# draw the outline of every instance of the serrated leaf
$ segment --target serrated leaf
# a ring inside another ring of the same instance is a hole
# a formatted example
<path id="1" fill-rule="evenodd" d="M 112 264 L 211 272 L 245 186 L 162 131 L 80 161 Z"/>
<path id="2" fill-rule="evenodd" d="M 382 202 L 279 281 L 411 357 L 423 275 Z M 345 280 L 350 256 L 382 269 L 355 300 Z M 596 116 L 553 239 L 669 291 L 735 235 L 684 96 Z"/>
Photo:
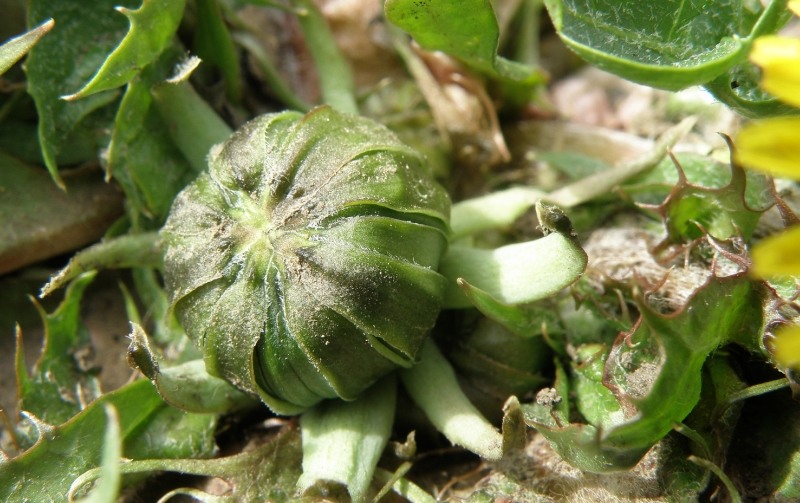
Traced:
<path id="1" fill-rule="evenodd" d="M 43 433 L 32 447 L 21 454 L 0 464 L 0 500 L 11 502 L 44 501 L 62 501 L 76 478 L 80 475 L 99 466 L 105 449 L 102 435 L 97 434 L 104 431 L 106 423 L 105 407 L 111 405 L 118 411 L 120 435 L 123 441 L 123 455 L 128 458 L 166 458 L 207 457 L 215 453 L 214 433 L 218 416 L 207 414 L 188 414 L 168 406 L 159 396 L 154 386 L 148 380 L 140 379 L 112 392 L 104 394 L 62 425 L 52 426 L 39 422 L 38 429 Z M 60 463 L 52 463 L 57 458 Z"/>
<path id="2" fill-rule="evenodd" d="M 127 437 L 150 416 L 164 405 L 151 384 L 143 379 L 118 390 L 104 395 L 63 425 L 52 427 L 47 436 L 40 438 L 34 446 L 18 456 L 0 464 L 0 499 L 9 502 L 40 501 L 63 501 L 74 479 L 82 473 L 99 465 L 103 449 L 102 436 L 97 434 L 104 430 L 106 423 L 105 404 L 113 404 L 119 412 L 120 431 L 123 438 Z"/>
<path id="3" fill-rule="evenodd" d="M 2 75 L 27 53 L 45 34 L 51 30 L 54 24 L 53 20 L 49 19 L 30 31 L 6 41 L 0 48 L 0 75 Z"/>
<path id="4" fill-rule="evenodd" d="M 72 93 L 86 82 L 101 64 L 126 31 L 124 18 L 113 11 L 113 7 L 122 3 L 129 7 L 132 1 L 99 0 L 90 4 L 76 0 L 66 0 L 55 2 L 44 0 L 33 0 L 29 2 L 28 19 L 31 24 L 46 18 L 53 18 L 56 24 L 52 31 L 31 50 L 26 63 L 29 93 L 34 98 L 39 118 L 39 138 L 45 163 L 55 182 L 61 187 L 65 187 L 58 172 L 56 157 L 65 145 L 71 132 L 89 115 L 114 101 L 118 94 L 112 91 L 97 94 L 81 101 L 72 103 L 61 100 L 62 96 Z"/>
<path id="5" fill-rule="evenodd" d="M 268 441 L 246 452 L 226 457 L 214 459 L 154 459 L 130 461 L 121 465 L 119 470 L 124 474 L 147 473 L 166 471 L 202 476 L 220 478 L 227 486 L 228 491 L 224 500 L 196 489 L 182 488 L 171 491 L 170 495 L 189 495 L 200 501 L 263 501 L 286 502 L 296 501 L 296 484 L 301 471 L 302 446 L 299 432 L 292 428 L 285 428 Z M 80 483 L 86 483 L 97 477 L 99 470 L 93 470 L 81 476 Z"/>
<path id="6" fill-rule="evenodd" d="M 64 98 L 68 100 L 76 100 L 99 92 L 117 88 L 129 82 L 145 67 L 156 59 L 169 44 L 176 31 L 184 10 L 185 0 L 144 0 L 141 6 L 134 11 L 125 7 L 115 8 L 126 17 L 130 23 L 130 28 L 124 39 L 105 60 L 100 68 L 91 80 L 77 92 Z"/>
<path id="7" fill-rule="evenodd" d="M 761 307 L 763 300 L 763 291 L 743 274 L 723 278 L 713 277 L 699 289 L 680 312 L 664 316 L 640 301 L 642 323 L 627 337 L 620 337 L 612 348 L 603 372 L 603 383 L 613 391 L 626 416 L 622 422 L 609 417 L 619 411 L 613 407 L 603 406 L 593 411 L 597 424 L 560 424 L 550 417 L 549 411 L 537 404 L 526 407 L 529 422 L 549 440 L 562 457 L 575 466 L 588 471 L 610 471 L 630 468 L 654 445 L 668 433 L 692 411 L 700 398 L 703 366 L 710 352 L 724 343 L 737 342 L 751 348 L 759 337 L 763 323 Z M 642 381 L 645 372 L 650 376 Z"/>
<path id="8" fill-rule="evenodd" d="M 786 0 L 778 0 L 762 11 L 760 3 L 740 0 L 725 0 L 712 3 L 680 1 L 644 2 L 629 0 L 621 2 L 598 2 L 591 0 L 544 0 L 555 27 L 563 41 L 582 58 L 602 69 L 639 83 L 663 89 L 676 90 L 711 81 L 730 68 L 746 59 L 750 41 L 747 37 L 776 30 L 784 19 Z"/>
<path id="9" fill-rule="evenodd" d="M 521 82 L 534 83 L 541 81 L 541 74 L 535 69 L 526 65 L 508 60 L 497 54 L 500 31 L 492 5 L 488 0 L 439 0 L 435 1 L 389 0 L 384 4 L 387 19 L 407 32 L 425 49 L 442 51 L 487 74 Z"/>
<path id="10" fill-rule="evenodd" d="M 99 396 L 99 383 L 87 368 L 82 368 L 81 354 L 90 350 L 91 342 L 87 331 L 80 319 L 80 302 L 85 290 L 94 278 L 94 273 L 88 273 L 76 279 L 67 290 L 64 299 L 55 312 L 49 314 L 37 305 L 45 328 L 45 337 L 41 353 L 30 376 L 24 368 L 17 368 L 17 375 L 24 377 L 18 384 L 19 394 L 19 410 L 24 410 L 51 424 L 62 424 L 81 410 L 87 402 Z M 18 359 L 18 365 L 24 363 Z"/>
<path id="11" fill-rule="evenodd" d="M 731 175 L 729 184 L 718 188 L 708 188 L 692 185 L 688 181 L 680 163 L 675 163 L 679 176 L 678 181 L 668 196 L 655 210 L 662 216 L 668 235 L 664 243 L 687 243 L 706 234 L 720 240 L 724 240 L 739 236 L 749 240 L 761 215 L 770 205 L 759 199 L 769 197 L 771 181 L 765 177 L 749 175 L 738 165 L 731 160 L 730 169 Z M 748 204 L 748 191 L 751 195 L 750 200 L 761 205 L 754 208 Z M 748 182 L 753 186 L 749 191 Z"/>

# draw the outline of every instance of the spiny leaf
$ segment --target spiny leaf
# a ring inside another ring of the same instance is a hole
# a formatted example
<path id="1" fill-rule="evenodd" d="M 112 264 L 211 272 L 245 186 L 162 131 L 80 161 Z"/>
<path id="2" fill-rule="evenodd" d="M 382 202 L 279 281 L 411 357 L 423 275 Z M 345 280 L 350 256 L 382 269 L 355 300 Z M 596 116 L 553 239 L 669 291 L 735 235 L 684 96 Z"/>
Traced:
<path id="1" fill-rule="evenodd" d="M 126 36 L 113 52 L 108 56 L 92 79 L 76 93 L 63 97 L 69 101 L 76 100 L 99 92 L 116 88 L 125 84 L 134 78 L 145 67 L 156 59 L 167 46 L 176 31 L 184 10 L 185 0 L 144 0 L 140 8 L 133 10 L 123 7 L 115 7 L 130 21 L 130 28 Z"/>
<path id="2" fill-rule="evenodd" d="M 157 410 L 164 406 L 152 385 L 148 381 L 140 380 L 117 391 L 104 395 L 65 424 L 53 427 L 51 435 L 40 438 L 34 446 L 18 456 L 0 464 L 0 500 L 11 502 L 36 501 L 62 501 L 72 482 L 77 476 L 89 469 L 99 465 L 103 449 L 103 439 L 96 434 L 103 431 L 106 424 L 105 404 L 113 404 L 119 412 L 120 435 L 124 438 L 146 421 Z"/>
<path id="3" fill-rule="evenodd" d="M 65 422 L 83 408 L 87 402 L 98 396 L 100 392 L 97 380 L 86 367 L 85 355 L 90 354 L 91 346 L 89 335 L 79 317 L 80 302 L 85 290 L 94 278 L 95 273 L 87 273 L 74 281 L 67 290 L 65 298 L 54 313 L 49 314 L 37 305 L 45 328 L 45 339 L 41 354 L 34 367 L 33 374 L 29 375 L 25 369 L 17 368 L 17 374 L 27 376 L 19 384 L 19 409 L 32 413 L 49 424 L 60 424 Z"/>
<path id="4" fill-rule="evenodd" d="M 769 188 L 771 181 L 762 176 L 746 172 L 732 160 L 730 166 L 731 176 L 730 183 L 721 188 L 707 188 L 689 184 L 679 162 L 672 158 L 679 173 L 678 182 L 664 201 L 656 210 L 663 218 L 667 231 L 667 238 L 660 246 L 664 246 L 668 243 L 686 243 L 708 234 L 718 240 L 724 240 L 739 237 L 749 240 L 762 213 L 769 207 L 770 203 L 753 208 L 748 203 L 748 182 L 753 185 L 761 196 L 772 192 Z M 713 169 L 713 161 L 709 161 L 709 169 Z"/>
<path id="5" fill-rule="evenodd" d="M 46 18 L 53 18 L 56 24 L 52 31 L 31 50 L 26 63 L 28 82 L 28 91 L 34 99 L 39 117 L 39 136 L 44 161 L 53 179 L 62 188 L 66 188 L 58 172 L 57 156 L 65 146 L 71 132 L 92 113 L 104 107 L 116 99 L 117 94 L 113 92 L 100 93 L 87 99 L 72 103 L 64 101 L 61 97 L 72 92 L 86 82 L 102 63 L 125 32 L 125 19 L 113 12 L 113 7 L 122 3 L 129 7 L 132 1 L 99 0 L 90 4 L 76 0 L 68 0 L 53 2 L 46 0 L 32 0 L 29 4 L 28 17 L 29 23 L 37 23 Z"/>
<path id="6" fill-rule="evenodd" d="M 548 439 L 562 456 L 575 466 L 588 471 L 609 471 L 629 468 L 691 412 L 700 398 L 702 379 L 701 369 L 712 350 L 725 343 L 736 342 L 749 347 L 759 338 L 763 322 L 761 308 L 764 292 L 744 274 L 722 278 L 713 277 L 699 289 L 680 312 L 664 316 L 640 301 L 641 323 L 626 337 L 619 337 L 606 359 L 603 380 L 604 385 L 613 391 L 618 403 L 609 402 L 592 411 L 595 424 L 572 423 L 565 425 L 553 420 L 549 410 L 538 405 L 527 406 L 528 421 Z M 621 407 L 625 414 L 624 420 L 614 419 Z M 593 392 L 594 388 L 583 390 Z"/>
<path id="7" fill-rule="evenodd" d="M 292 428 L 284 428 L 275 437 L 249 451 L 231 456 L 214 459 L 152 459 L 131 461 L 121 465 L 120 470 L 122 474 L 149 473 L 167 471 L 203 476 L 214 477 L 222 480 L 229 488 L 228 495 L 221 497 L 213 496 L 196 489 L 182 488 L 170 492 L 168 496 L 183 495 L 190 495 L 201 501 L 222 501 L 226 502 L 247 501 L 265 501 L 284 502 L 297 501 L 295 494 L 296 483 L 301 471 L 300 464 L 302 449 L 299 431 Z M 96 469 L 85 473 L 75 483 L 73 487 L 77 490 L 80 485 L 96 479 L 100 471 Z"/>
<path id="8" fill-rule="evenodd" d="M 54 25 L 53 19 L 49 19 L 33 29 L 19 36 L 6 41 L 0 48 L 0 75 L 3 74 L 29 51 L 45 34 L 51 30 Z"/>

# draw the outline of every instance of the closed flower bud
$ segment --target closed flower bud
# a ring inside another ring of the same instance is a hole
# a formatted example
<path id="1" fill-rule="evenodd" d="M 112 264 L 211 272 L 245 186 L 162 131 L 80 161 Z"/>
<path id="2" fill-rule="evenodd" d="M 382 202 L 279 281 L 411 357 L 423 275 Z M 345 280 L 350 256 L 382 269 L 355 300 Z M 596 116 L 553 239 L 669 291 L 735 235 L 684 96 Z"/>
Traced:
<path id="1" fill-rule="evenodd" d="M 433 180 L 422 158 L 384 127 L 369 120 L 321 107 L 305 115 L 293 112 L 264 115 L 249 122 L 209 154 L 209 168 L 177 196 L 162 233 L 165 246 L 165 281 L 173 306 L 189 336 L 203 352 L 207 370 L 258 396 L 277 413 L 295 414 L 325 398 L 351 399 L 394 368 L 411 366 L 441 307 L 445 282 L 436 269 L 446 247 L 450 202 L 445 190 Z"/>

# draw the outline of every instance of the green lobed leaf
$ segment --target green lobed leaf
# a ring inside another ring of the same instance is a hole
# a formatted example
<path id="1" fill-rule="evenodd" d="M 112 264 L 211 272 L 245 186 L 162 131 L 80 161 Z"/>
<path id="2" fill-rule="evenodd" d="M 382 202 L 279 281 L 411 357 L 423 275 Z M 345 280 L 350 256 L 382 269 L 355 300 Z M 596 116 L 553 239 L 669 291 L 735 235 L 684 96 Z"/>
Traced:
<path id="1" fill-rule="evenodd" d="M 526 65 L 508 60 L 497 54 L 500 31 L 493 7 L 489 0 L 386 0 L 385 11 L 388 20 L 408 33 L 425 49 L 442 51 L 461 60 L 480 71 L 490 75 L 516 81 L 521 81 L 532 84 L 541 81 L 542 77 L 538 70 Z"/>
<path id="2" fill-rule="evenodd" d="M 38 26 L 23 34 L 6 41 L 0 48 L 0 75 L 2 75 L 27 53 L 43 36 L 51 30 L 54 25 L 53 19 L 49 19 Z"/>
<path id="3" fill-rule="evenodd" d="M 722 344 L 758 339 L 763 324 L 761 308 L 764 292 L 743 274 L 722 278 L 713 277 L 695 293 L 682 311 L 669 315 L 660 314 L 641 302 L 642 323 L 630 335 L 631 347 L 625 337 L 619 338 L 611 349 L 604 368 L 602 382 L 611 389 L 625 414 L 624 421 L 611 416 L 619 411 L 601 404 L 589 414 L 597 424 L 559 424 L 550 417 L 549 411 L 538 405 L 527 406 L 528 421 L 550 441 L 561 456 L 575 466 L 588 471 L 601 472 L 631 468 L 654 445 L 690 414 L 700 399 L 703 378 L 702 369 L 710 353 Z M 595 389 L 589 386 L 583 392 L 596 393 Z M 643 381 L 643 371 L 651 376 Z"/>
<path id="4" fill-rule="evenodd" d="M 706 234 L 720 240 L 741 236 L 746 240 L 750 239 L 762 214 L 771 204 L 771 180 L 758 174 L 748 175 L 741 166 L 731 162 L 729 183 L 721 187 L 711 188 L 696 186 L 689 183 L 680 163 L 675 162 L 679 174 L 678 181 L 662 204 L 656 208 L 666 225 L 669 243 L 685 243 L 701 237 Z M 709 159 L 709 170 L 715 169 Z M 748 199 L 756 206 L 748 204 Z"/>
<path id="5" fill-rule="evenodd" d="M 48 424 L 62 424 L 79 412 L 87 403 L 100 395 L 99 383 L 89 369 L 82 366 L 81 354 L 91 350 L 91 341 L 88 333 L 80 318 L 80 302 L 86 289 L 94 278 L 95 273 L 87 273 L 77 278 L 66 291 L 65 297 L 55 312 L 47 314 L 42 307 L 37 306 L 44 325 L 45 337 L 41 353 L 30 375 L 18 353 L 17 369 L 19 397 L 18 410 L 29 412 Z M 22 350 L 20 333 L 20 346 L 17 351 Z"/>
<path id="6" fill-rule="evenodd" d="M 563 41 L 582 58 L 602 69 L 639 83 L 663 89 L 676 90 L 711 81 L 735 65 L 745 61 L 752 36 L 775 31 L 785 19 L 786 0 L 774 0 L 767 9 L 762 9 L 760 3 L 743 0 L 723 0 L 710 4 L 706 2 L 673 0 L 657 2 L 642 2 L 635 0 L 612 2 L 600 2 L 593 0 L 544 0 L 555 27 Z"/>
<path id="7" fill-rule="evenodd" d="M 53 2 L 46 0 L 33 0 L 29 3 L 28 16 L 29 24 L 37 23 L 46 18 L 53 18 L 56 24 L 52 31 L 31 50 L 26 63 L 29 93 L 34 98 L 39 118 L 39 138 L 45 163 L 55 182 L 61 187 L 65 187 L 58 172 L 56 157 L 66 145 L 71 132 L 92 113 L 114 101 L 118 93 L 111 91 L 100 93 L 78 102 L 67 102 L 61 98 L 77 90 L 93 75 L 126 32 L 125 19 L 112 10 L 121 3 L 129 8 L 133 1 L 99 0 L 90 4 L 76 0 L 68 0 Z"/>
<path id="8" fill-rule="evenodd" d="M 129 82 L 148 65 L 155 60 L 170 43 L 183 14 L 185 0 L 144 0 L 136 11 L 123 7 L 115 8 L 129 20 L 130 28 L 125 37 L 111 54 L 107 57 L 98 71 L 80 90 L 64 98 L 68 100 L 76 100 L 99 92 L 117 88 Z"/>
<path id="9" fill-rule="evenodd" d="M 74 479 L 82 473 L 100 464 L 103 450 L 103 437 L 97 433 L 104 431 L 107 422 L 105 410 L 106 403 L 115 406 L 119 414 L 120 432 L 123 440 L 164 405 L 150 382 L 139 380 L 116 391 L 103 395 L 78 414 L 62 425 L 43 429 L 35 445 L 18 456 L 0 463 L 0 499 L 9 502 L 38 501 L 62 501 Z M 53 463 L 56 458 L 59 462 Z"/>
<path id="10" fill-rule="evenodd" d="M 151 459 L 129 461 L 119 466 L 122 474 L 146 474 L 164 471 L 217 478 L 223 480 L 229 491 L 224 497 L 211 495 L 196 489 L 182 488 L 171 491 L 168 496 L 188 495 L 199 501 L 222 501 L 226 502 L 249 501 L 262 501 L 287 502 L 298 501 L 296 494 L 296 483 L 301 472 L 302 445 L 299 432 L 292 428 L 283 428 L 278 434 L 251 450 L 235 455 L 213 459 Z M 74 489 L 97 478 L 100 470 L 92 470 L 83 474 L 73 485 Z"/>

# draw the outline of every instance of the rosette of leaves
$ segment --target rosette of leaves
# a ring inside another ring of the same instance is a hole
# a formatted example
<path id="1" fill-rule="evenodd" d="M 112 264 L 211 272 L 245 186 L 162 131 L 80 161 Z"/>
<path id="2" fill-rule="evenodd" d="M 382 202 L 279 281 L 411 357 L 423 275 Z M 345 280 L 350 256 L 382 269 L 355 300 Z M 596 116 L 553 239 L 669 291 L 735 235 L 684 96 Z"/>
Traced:
<path id="1" fill-rule="evenodd" d="M 441 308 L 446 282 L 436 269 L 446 248 L 450 202 L 446 191 L 432 179 L 420 155 L 400 142 L 388 129 L 370 120 L 321 107 L 305 115 L 295 112 L 264 115 L 251 121 L 210 152 L 208 169 L 178 195 L 162 232 L 165 248 L 165 281 L 173 307 L 193 341 L 202 350 L 207 370 L 258 396 L 276 413 L 295 414 L 326 398 L 352 399 L 395 367 L 411 367 Z"/>

